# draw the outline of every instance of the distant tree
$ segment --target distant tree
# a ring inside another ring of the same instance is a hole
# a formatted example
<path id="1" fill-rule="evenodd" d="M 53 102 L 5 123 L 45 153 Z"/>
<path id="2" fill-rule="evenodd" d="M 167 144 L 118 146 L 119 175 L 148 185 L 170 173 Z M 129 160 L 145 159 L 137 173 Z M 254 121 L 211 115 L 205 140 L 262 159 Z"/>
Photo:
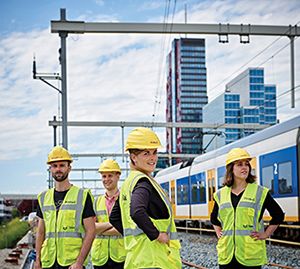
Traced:
<path id="1" fill-rule="evenodd" d="M 13 208 L 12 211 L 12 218 L 20 217 L 20 213 L 17 208 Z"/>

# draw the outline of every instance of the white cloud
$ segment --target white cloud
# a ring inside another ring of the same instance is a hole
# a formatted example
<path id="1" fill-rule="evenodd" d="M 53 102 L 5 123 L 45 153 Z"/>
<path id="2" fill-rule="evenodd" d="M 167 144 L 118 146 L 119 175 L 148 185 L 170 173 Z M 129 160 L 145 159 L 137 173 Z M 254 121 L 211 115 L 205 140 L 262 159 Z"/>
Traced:
<path id="1" fill-rule="evenodd" d="M 157 85 L 161 43 L 162 37 L 158 35 L 111 34 L 85 35 L 70 35 L 67 40 L 68 74 L 68 119 L 72 121 L 78 120 L 87 121 L 151 121 Z M 24 33 L 14 33 L 0 41 L 0 97 L 2 101 L 0 108 L 0 115 L 3 120 L 0 123 L 1 132 L 0 137 L 1 144 L 0 151 L 1 161 L 23 156 L 34 156 L 52 143 L 52 129 L 48 125 L 48 120 L 58 113 L 59 95 L 51 88 L 40 81 L 32 79 L 32 59 L 34 52 L 37 58 L 38 72 L 59 72 L 58 58 L 59 38 L 57 34 L 51 34 L 49 29 Z M 289 5 L 276 1 L 256 1 L 256 3 L 243 1 L 205 1 L 189 7 L 188 22 L 209 23 L 221 22 L 263 24 L 294 24 L 299 13 L 300 8 L 297 1 L 289 1 Z M 206 36 L 208 83 L 208 94 L 210 100 L 223 92 L 227 81 L 215 89 L 210 90 L 216 85 L 235 71 L 269 44 L 277 38 L 261 37 L 252 37 L 249 45 L 241 45 L 237 37 L 230 37 L 230 44 L 219 44 L 217 36 Z M 74 152 L 106 152 L 121 151 L 121 128 L 89 128 L 69 128 L 70 149 Z M 277 85 L 278 95 L 290 88 L 289 59 L 289 46 L 264 64 L 267 82 Z M 289 95 L 285 95 L 278 100 L 280 116 L 283 120 L 296 113 L 300 113 L 299 108 L 300 104 L 299 100 L 294 111 L 289 108 Z M 288 38 L 283 38 L 268 50 L 248 65 L 252 67 L 264 62 L 288 42 Z M 162 81 L 158 99 L 160 103 L 156 119 L 164 122 L 165 112 L 165 83 Z M 99 18 L 105 18 L 109 21 L 118 19 L 113 16 L 93 15 L 85 14 L 80 18 L 89 21 Z M 295 85 L 299 85 L 299 39 L 295 43 L 297 80 Z M 184 22 L 184 11 L 180 10 L 175 16 L 174 22 Z M 163 59 L 170 48 L 169 43 L 165 48 Z M 161 77 L 165 82 L 165 70 L 161 69 Z M 164 141 L 164 131 L 159 129 L 160 136 Z M 300 91 L 298 87 L 295 95 L 298 99 Z M 166 37 L 166 41 L 178 36 Z M 57 86 L 56 81 L 51 82 Z"/>
<path id="2" fill-rule="evenodd" d="M 45 173 L 43 173 L 38 171 L 34 171 L 29 173 L 28 172 L 27 176 L 32 177 L 40 177 L 44 176 Z"/>
<path id="3" fill-rule="evenodd" d="M 95 0 L 96 4 L 100 6 L 104 6 L 105 3 L 104 0 Z"/>
<path id="4" fill-rule="evenodd" d="M 141 5 L 138 9 L 139 11 L 150 10 L 154 10 L 165 6 L 165 2 L 161 1 L 148 1 L 150 2 L 146 2 Z"/>

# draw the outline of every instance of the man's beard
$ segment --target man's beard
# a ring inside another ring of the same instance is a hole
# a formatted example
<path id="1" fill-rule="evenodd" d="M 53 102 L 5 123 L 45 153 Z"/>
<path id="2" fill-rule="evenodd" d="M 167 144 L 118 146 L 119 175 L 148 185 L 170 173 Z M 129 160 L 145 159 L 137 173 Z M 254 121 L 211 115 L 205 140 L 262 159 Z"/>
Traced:
<path id="1" fill-rule="evenodd" d="M 69 172 L 64 172 L 66 173 L 62 173 L 52 174 L 52 177 L 56 180 L 54 181 L 61 182 L 68 178 L 68 176 Z"/>

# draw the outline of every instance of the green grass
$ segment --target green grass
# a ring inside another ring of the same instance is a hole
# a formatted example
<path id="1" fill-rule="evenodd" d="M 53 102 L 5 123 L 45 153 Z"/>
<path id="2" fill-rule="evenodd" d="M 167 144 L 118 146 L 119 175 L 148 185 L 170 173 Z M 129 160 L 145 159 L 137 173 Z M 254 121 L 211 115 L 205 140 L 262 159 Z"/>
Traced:
<path id="1" fill-rule="evenodd" d="M 29 225 L 28 222 L 20 222 L 20 218 L 15 218 L 9 222 L 0 226 L 0 249 L 6 248 L 10 248 L 14 247 L 19 240 L 26 234 L 29 229 Z"/>

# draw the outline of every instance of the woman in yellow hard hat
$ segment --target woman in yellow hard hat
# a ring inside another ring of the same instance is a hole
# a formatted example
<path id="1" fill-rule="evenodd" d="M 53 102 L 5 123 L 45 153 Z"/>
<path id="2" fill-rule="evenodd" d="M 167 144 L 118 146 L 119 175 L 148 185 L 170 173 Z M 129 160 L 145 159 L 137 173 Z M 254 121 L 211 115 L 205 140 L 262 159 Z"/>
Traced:
<path id="1" fill-rule="evenodd" d="M 130 155 L 130 166 L 131 170 L 129 175 L 126 179 L 121 188 L 119 199 L 116 203 L 110 216 L 110 221 L 117 230 L 124 235 L 124 243 L 127 252 L 124 269 L 152 268 L 171 269 L 177 269 L 182 268 L 179 250 L 181 246 L 177 237 L 176 229 L 171 206 L 169 199 L 161 187 L 152 176 L 158 160 L 157 149 L 161 147 L 159 139 L 153 131 L 147 128 L 136 128 L 130 132 L 127 139 L 126 148 Z"/>
<path id="2" fill-rule="evenodd" d="M 267 262 L 265 239 L 269 237 L 284 220 L 284 213 L 280 207 L 270 194 L 267 188 L 256 184 L 256 177 L 251 174 L 251 156 L 245 149 L 239 148 L 234 148 L 227 154 L 226 163 L 226 172 L 222 188 L 217 191 L 214 195 L 215 204 L 211 216 L 211 221 L 214 227 L 218 240 L 217 248 L 218 256 L 219 268 L 223 269 L 232 268 L 236 269 L 243 268 L 247 268 L 258 269 Z M 262 218 L 265 210 L 267 209 L 271 217 L 270 224 L 265 231 Z"/>

